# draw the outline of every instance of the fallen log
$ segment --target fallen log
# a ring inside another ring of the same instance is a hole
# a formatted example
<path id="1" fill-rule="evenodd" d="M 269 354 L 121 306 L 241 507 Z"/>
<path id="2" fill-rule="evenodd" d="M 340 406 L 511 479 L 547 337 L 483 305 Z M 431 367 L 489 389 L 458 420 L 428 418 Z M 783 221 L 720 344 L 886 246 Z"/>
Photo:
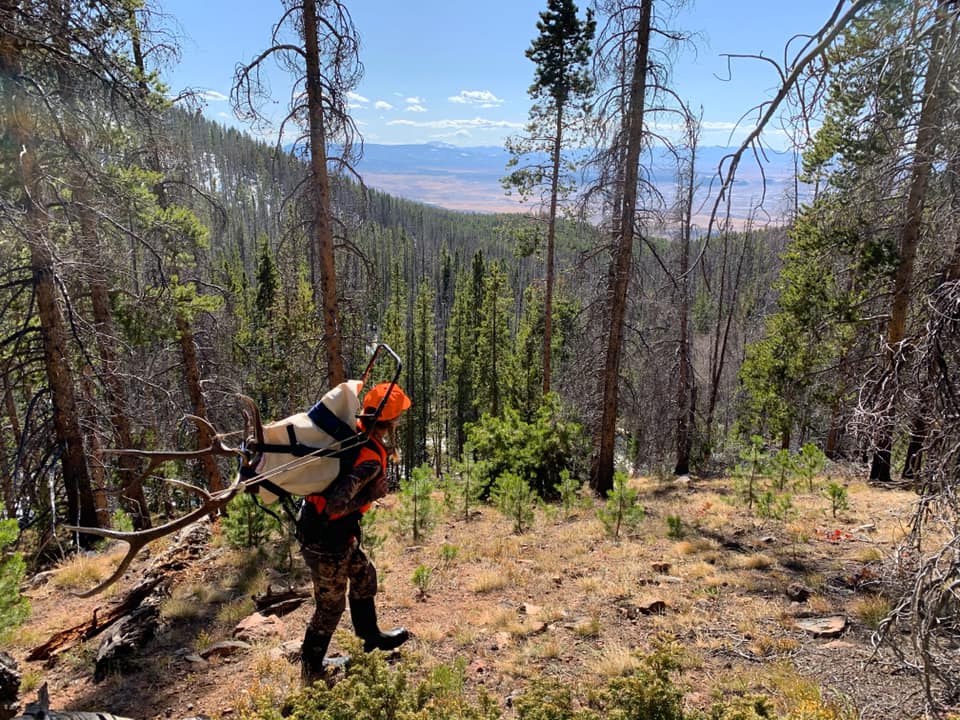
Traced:
<path id="1" fill-rule="evenodd" d="M 311 594 L 309 590 L 291 588 L 285 591 L 273 592 L 272 586 L 268 586 L 267 591 L 263 594 L 251 596 L 256 608 L 260 614 L 268 616 L 272 615 L 281 617 L 297 609 Z"/>
<path id="2" fill-rule="evenodd" d="M 101 612 L 101 608 L 95 609 L 91 618 L 79 624 L 54 634 L 44 643 L 32 649 L 26 657 L 27 661 L 43 661 L 48 660 L 80 643 L 93 638 L 111 626 L 114 622 L 135 610 L 154 590 L 164 578 L 162 577 L 147 578 L 135 587 L 118 603 Z"/>
<path id="3" fill-rule="evenodd" d="M 42 644 L 32 649 L 26 657 L 27 661 L 49 661 L 65 651 L 104 632 L 120 619 L 132 613 L 159 589 L 166 589 L 172 582 L 176 574 L 188 567 L 192 557 L 199 553 L 200 547 L 209 536 L 209 522 L 201 521 L 182 530 L 173 546 L 157 558 L 142 580 L 121 599 L 104 610 L 99 607 L 94 610 L 91 618 L 79 624 L 56 633 Z"/>

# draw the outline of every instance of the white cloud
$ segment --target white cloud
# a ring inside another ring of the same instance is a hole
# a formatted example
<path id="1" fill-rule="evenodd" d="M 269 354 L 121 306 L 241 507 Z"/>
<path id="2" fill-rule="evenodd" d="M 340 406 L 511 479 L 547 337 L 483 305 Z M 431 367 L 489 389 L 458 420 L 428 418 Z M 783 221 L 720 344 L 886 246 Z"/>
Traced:
<path id="1" fill-rule="evenodd" d="M 405 98 L 405 103 L 412 105 L 422 105 L 425 101 L 424 99 L 417 96 L 412 96 Z"/>
<path id="2" fill-rule="evenodd" d="M 388 102 L 382 100 L 378 100 L 374 105 L 375 109 L 384 111 L 387 110 L 391 110 L 395 107 Z"/>
<path id="3" fill-rule="evenodd" d="M 458 104 L 478 105 L 485 108 L 493 107 L 497 107 L 503 104 L 504 100 L 499 98 L 493 93 L 488 90 L 461 90 L 459 95 L 449 97 L 448 100 L 453 103 Z"/>
<path id="4" fill-rule="evenodd" d="M 418 112 L 418 113 L 427 111 L 425 107 L 419 104 L 409 104 L 405 109 L 405 111 L 410 112 Z"/>
<path id="5" fill-rule="evenodd" d="M 493 120 L 477 117 L 472 119 L 451 119 L 428 121 L 396 120 L 390 121 L 386 125 L 400 125 L 413 127 L 465 131 L 469 129 L 518 129 L 524 127 L 523 123 L 503 120 Z"/>
<path id="6" fill-rule="evenodd" d="M 219 102 L 226 101 L 229 97 L 215 90 L 206 89 L 198 92 L 197 96 L 202 99 L 209 102 Z"/>
<path id="7" fill-rule="evenodd" d="M 368 98 L 351 91 L 350 90 L 347 94 L 348 99 L 353 103 L 357 103 L 359 105 L 365 104 L 369 102 Z"/>

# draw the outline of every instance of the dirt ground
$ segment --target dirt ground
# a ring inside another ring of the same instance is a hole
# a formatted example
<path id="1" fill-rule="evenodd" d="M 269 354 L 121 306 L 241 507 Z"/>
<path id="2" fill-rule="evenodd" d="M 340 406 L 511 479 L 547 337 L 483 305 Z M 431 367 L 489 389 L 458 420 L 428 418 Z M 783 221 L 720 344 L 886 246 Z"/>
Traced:
<path id="1" fill-rule="evenodd" d="M 483 686 L 506 706 L 508 698 L 538 676 L 554 676 L 581 688 L 598 685 L 637 666 L 638 658 L 667 637 L 684 648 L 685 668 L 677 680 L 690 707 L 706 707 L 717 697 L 756 692 L 772 696 L 781 712 L 814 697 L 863 720 L 920 717 L 920 696 L 916 678 L 901 672 L 870 644 L 873 628 L 890 603 L 879 592 L 897 566 L 896 543 L 904 535 L 915 494 L 869 487 L 851 475 L 846 482 L 850 507 L 835 518 L 823 493 L 796 493 L 788 520 L 761 520 L 736 501 L 728 480 L 635 481 L 646 513 L 640 525 L 618 540 L 608 538 L 591 499 L 569 513 L 557 507 L 537 510 L 533 529 L 516 536 L 510 520 L 486 505 L 468 522 L 443 512 L 429 537 L 414 547 L 392 530 L 390 510 L 398 499 L 385 498 L 372 532 L 384 541 L 373 553 L 382 580 L 378 603 L 382 628 L 403 624 L 414 633 L 401 655 L 420 671 L 461 659 L 466 666 L 468 691 Z M 6 649 L 18 660 L 24 679 L 21 702 L 32 701 L 40 684 L 48 683 L 52 708 L 112 713 L 131 718 L 236 718 L 258 697 L 281 698 L 299 683 L 299 667 L 290 661 L 312 609 L 312 599 L 281 618 L 267 635 L 235 653 L 203 660 L 196 656 L 219 641 L 231 639 L 236 624 L 254 611 L 251 594 L 309 585 L 302 561 L 266 560 L 262 554 L 229 550 L 214 528 L 213 539 L 198 550 L 198 558 L 180 569 L 161 608 L 161 630 L 124 664 L 98 683 L 92 677 L 100 636 L 76 646 L 48 662 L 25 662 L 27 653 L 55 633 L 101 614 L 141 577 L 162 549 L 152 547 L 108 594 L 80 600 L 48 573 L 29 587 L 32 616 Z M 812 618 L 833 618 L 844 625 L 833 637 L 818 637 L 801 625 Z M 346 615 L 330 652 L 337 653 L 351 628 Z"/>

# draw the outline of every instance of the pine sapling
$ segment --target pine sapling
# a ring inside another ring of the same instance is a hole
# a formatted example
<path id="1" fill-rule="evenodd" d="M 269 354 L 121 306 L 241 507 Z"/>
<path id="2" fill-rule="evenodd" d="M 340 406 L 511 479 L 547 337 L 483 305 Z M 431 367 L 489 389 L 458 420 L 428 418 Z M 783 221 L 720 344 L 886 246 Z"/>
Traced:
<path id="1" fill-rule="evenodd" d="M 608 494 L 606 503 L 598 509 L 597 514 L 603 524 L 608 535 L 615 540 L 619 539 L 621 530 L 625 527 L 633 529 L 644 519 L 645 509 L 638 503 L 639 491 L 627 485 L 627 477 L 624 473 L 616 472 L 614 478 L 614 487 Z"/>
<path id="2" fill-rule="evenodd" d="M 750 446 L 740 453 L 740 457 L 744 462 L 738 464 L 734 470 L 734 476 L 735 486 L 739 495 L 745 500 L 748 511 L 752 514 L 754 505 L 759 499 L 760 494 L 757 486 L 763 474 L 768 457 L 763 448 L 763 439 L 758 436 L 752 436 Z"/>
<path id="3" fill-rule="evenodd" d="M 426 599 L 428 591 L 432 583 L 433 569 L 424 565 L 419 565 L 415 570 L 412 576 L 411 581 L 417 589 L 417 598 L 422 601 Z"/>
<path id="4" fill-rule="evenodd" d="M 568 517 L 578 502 L 579 492 L 582 486 L 581 481 L 572 474 L 569 469 L 564 469 L 560 471 L 560 480 L 554 487 L 559 496 L 561 506 Z"/>
<path id="5" fill-rule="evenodd" d="M 841 484 L 836 482 L 830 482 L 824 492 L 825 496 L 831 501 L 831 507 L 832 517 L 836 518 L 839 511 L 847 510 L 849 506 L 848 503 L 848 495 L 847 488 Z"/>
<path id="6" fill-rule="evenodd" d="M 430 465 L 425 463 L 412 470 L 411 479 L 400 481 L 400 502 L 394 514 L 396 531 L 403 537 L 410 537 L 414 543 L 418 543 L 425 538 L 433 527 L 435 520 L 435 503 L 432 497 L 434 486 L 434 475 Z"/>
<path id="7" fill-rule="evenodd" d="M 496 506 L 503 514 L 511 518 L 513 522 L 513 533 L 520 534 L 531 526 L 534 516 L 534 507 L 537 501 L 537 496 L 524 479 L 514 473 L 506 472 L 497 479 L 491 491 L 491 495 Z"/>
<path id="8" fill-rule="evenodd" d="M 814 493 L 814 479 L 818 473 L 822 471 L 826 465 L 826 457 L 822 450 L 812 443 L 806 443 L 797 454 L 794 460 L 797 476 L 806 483 L 808 493 Z"/>
<path id="9" fill-rule="evenodd" d="M 448 477 L 444 486 L 444 500 L 455 516 L 466 521 L 470 520 L 472 511 L 480 504 L 484 486 L 479 480 L 473 447 L 469 443 L 464 446 L 463 455 L 463 460 L 454 464 L 454 470 Z"/>

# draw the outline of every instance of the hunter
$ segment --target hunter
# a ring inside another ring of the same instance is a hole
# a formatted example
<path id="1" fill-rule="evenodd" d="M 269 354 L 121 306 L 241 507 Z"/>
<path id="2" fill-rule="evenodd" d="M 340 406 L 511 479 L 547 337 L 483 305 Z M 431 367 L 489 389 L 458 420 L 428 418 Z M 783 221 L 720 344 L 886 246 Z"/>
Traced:
<path id="1" fill-rule="evenodd" d="M 374 600 L 377 590 L 377 570 L 361 548 L 361 518 L 374 501 L 387 495 L 387 459 L 396 460 L 395 429 L 403 412 L 411 407 L 411 400 L 398 385 L 386 382 L 375 385 L 365 396 L 358 426 L 368 436 L 354 463 L 338 476 L 323 493 L 306 496 L 297 525 L 302 554 L 312 576 L 316 608 L 307 626 L 301 650 L 301 678 L 305 686 L 326 678 L 324 659 L 333 633 L 345 609 L 348 596 L 352 622 L 356 635 L 362 639 L 365 653 L 377 649 L 388 651 L 396 648 L 408 639 L 410 633 L 403 627 L 384 632 L 379 629 Z M 379 416 L 375 412 L 383 403 Z"/>

